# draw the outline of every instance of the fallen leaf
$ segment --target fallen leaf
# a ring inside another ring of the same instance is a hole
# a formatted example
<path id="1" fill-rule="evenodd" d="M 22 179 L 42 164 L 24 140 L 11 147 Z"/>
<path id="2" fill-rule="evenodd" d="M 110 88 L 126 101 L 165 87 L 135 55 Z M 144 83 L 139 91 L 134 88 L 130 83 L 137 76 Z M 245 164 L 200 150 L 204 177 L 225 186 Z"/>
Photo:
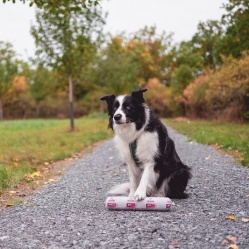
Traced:
<path id="1" fill-rule="evenodd" d="M 49 182 L 52 182 L 50 183 L 54 182 L 58 182 L 58 180 L 54 179 L 49 179 Z"/>
<path id="2" fill-rule="evenodd" d="M 10 194 L 14 194 L 18 192 L 16 191 L 9 191 Z"/>
<path id="3" fill-rule="evenodd" d="M 241 221 L 247 223 L 249 222 L 249 219 L 247 218 L 241 218 Z"/>
<path id="4" fill-rule="evenodd" d="M 40 171 L 35 171 L 37 172 L 34 172 L 30 174 L 29 173 L 25 175 L 26 178 L 31 179 L 35 179 L 33 178 L 37 177 L 41 175 Z"/>
<path id="5" fill-rule="evenodd" d="M 239 247 L 235 244 L 231 245 L 227 248 L 230 249 L 239 249 Z"/>
<path id="6" fill-rule="evenodd" d="M 6 203 L 6 207 L 10 207 L 15 205 L 12 203 Z"/>
<path id="7" fill-rule="evenodd" d="M 169 245 L 174 246 L 175 246 L 179 243 L 178 242 L 174 240 L 170 242 Z"/>
<path id="8" fill-rule="evenodd" d="M 233 220 L 235 221 L 236 219 L 235 215 L 231 214 L 229 214 L 224 218 L 228 219 Z"/>
<path id="9" fill-rule="evenodd" d="M 229 244 L 229 241 L 225 239 L 223 240 L 222 240 L 221 244 L 224 245 Z"/>
<path id="10" fill-rule="evenodd" d="M 232 236 L 228 238 L 229 241 L 235 243 L 237 242 L 237 238 L 234 236 Z"/>

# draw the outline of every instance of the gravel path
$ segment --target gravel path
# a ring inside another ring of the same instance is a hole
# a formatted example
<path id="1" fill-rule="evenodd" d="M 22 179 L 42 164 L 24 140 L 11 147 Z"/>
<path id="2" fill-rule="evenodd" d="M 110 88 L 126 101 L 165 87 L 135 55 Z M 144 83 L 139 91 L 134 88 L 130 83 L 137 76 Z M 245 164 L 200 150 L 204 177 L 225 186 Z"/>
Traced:
<path id="1" fill-rule="evenodd" d="M 41 248 L 57 249 L 62 248 L 153 248 L 210 249 L 229 248 L 230 245 L 237 244 L 239 249 L 249 249 L 249 222 L 245 222 L 249 217 L 249 170 L 239 165 L 229 156 L 221 155 L 210 147 L 191 142 L 184 136 L 169 129 L 170 135 L 175 141 L 177 150 L 183 161 L 193 167 L 193 177 L 188 187 L 188 191 L 191 195 L 189 199 L 183 200 L 174 200 L 176 204 L 175 209 L 168 212 L 142 211 L 109 211 L 105 209 L 103 203 L 107 196 L 106 192 L 114 185 L 128 180 L 126 169 L 120 162 L 111 139 L 95 148 L 93 152 L 81 159 L 64 174 L 60 181 L 44 187 L 34 196 L 22 205 L 6 209 L 0 214 L 0 248 L 12 249 Z M 237 220 L 225 219 L 228 214 L 233 214 Z"/>

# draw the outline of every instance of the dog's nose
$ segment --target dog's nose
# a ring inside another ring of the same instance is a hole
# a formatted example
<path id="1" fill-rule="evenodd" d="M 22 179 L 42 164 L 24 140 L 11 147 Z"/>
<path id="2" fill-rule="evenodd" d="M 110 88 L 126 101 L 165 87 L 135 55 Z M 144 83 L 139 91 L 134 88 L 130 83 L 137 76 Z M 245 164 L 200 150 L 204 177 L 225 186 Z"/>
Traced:
<path id="1" fill-rule="evenodd" d="M 121 119 L 122 115 L 120 114 L 116 114 L 114 117 L 115 121 L 119 121 Z"/>

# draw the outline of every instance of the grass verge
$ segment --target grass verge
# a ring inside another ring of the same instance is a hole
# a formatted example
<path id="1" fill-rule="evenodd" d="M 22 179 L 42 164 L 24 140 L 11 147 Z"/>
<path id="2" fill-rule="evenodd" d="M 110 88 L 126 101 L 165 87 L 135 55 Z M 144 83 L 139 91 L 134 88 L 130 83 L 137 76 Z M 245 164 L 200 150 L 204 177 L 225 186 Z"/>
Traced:
<path id="1" fill-rule="evenodd" d="M 69 157 L 98 141 L 106 139 L 111 136 L 111 131 L 107 129 L 107 120 L 94 117 L 87 117 L 75 120 L 76 132 L 69 132 L 69 120 L 28 120 L 6 121 L 0 122 L 0 194 L 6 189 L 13 188 L 23 181 L 29 181 L 40 168 L 53 162 Z"/>
<path id="2" fill-rule="evenodd" d="M 222 123 L 212 121 L 196 120 L 187 121 L 183 122 L 179 122 L 173 119 L 164 119 L 165 123 L 183 134 L 188 135 L 189 139 L 204 144 L 213 145 L 217 148 L 224 150 L 229 154 L 233 156 L 239 160 L 242 165 L 249 166 L 249 124 Z"/>

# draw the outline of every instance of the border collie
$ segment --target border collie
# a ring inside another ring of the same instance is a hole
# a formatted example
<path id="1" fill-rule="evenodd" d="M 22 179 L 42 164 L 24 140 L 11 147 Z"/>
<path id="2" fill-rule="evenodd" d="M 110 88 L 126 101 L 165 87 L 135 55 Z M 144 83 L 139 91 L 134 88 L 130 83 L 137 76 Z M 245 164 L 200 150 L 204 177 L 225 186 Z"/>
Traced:
<path id="1" fill-rule="evenodd" d="M 134 196 L 137 201 L 142 200 L 147 196 L 166 196 L 170 198 L 187 198 L 188 194 L 184 192 L 186 188 L 188 181 L 191 177 L 190 167 L 182 163 L 175 149 L 174 141 L 168 135 L 166 127 L 149 107 L 145 103 L 143 93 L 149 89 L 143 89 L 133 92 L 129 95 L 122 95 L 118 96 L 112 95 L 107 95 L 100 98 L 100 100 L 105 100 L 108 106 L 109 122 L 109 127 L 115 131 L 115 141 L 121 155 L 121 159 L 128 165 L 129 183 L 119 185 L 109 192 L 112 194 L 124 194 L 125 191 L 130 196 Z"/>

